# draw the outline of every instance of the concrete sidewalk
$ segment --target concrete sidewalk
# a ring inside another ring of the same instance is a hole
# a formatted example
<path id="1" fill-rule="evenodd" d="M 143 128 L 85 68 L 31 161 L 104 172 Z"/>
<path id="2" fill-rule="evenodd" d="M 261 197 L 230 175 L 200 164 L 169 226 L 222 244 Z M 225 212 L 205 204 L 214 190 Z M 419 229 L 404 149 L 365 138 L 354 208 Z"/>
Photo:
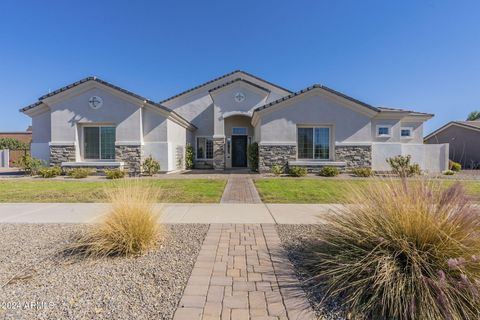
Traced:
<path id="1" fill-rule="evenodd" d="M 332 209 L 336 205 L 328 204 L 233 204 L 229 203 L 203 204 L 170 204 L 158 204 L 159 208 L 163 207 L 163 214 L 160 220 L 165 223 L 226 223 L 289 224 L 310 224 L 319 223 L 321 215 Z M 98 220 L 108 209 L 108 204 L 100 203 L 5 203 L 0 205 L 0 223 L 92 223 Z"/>

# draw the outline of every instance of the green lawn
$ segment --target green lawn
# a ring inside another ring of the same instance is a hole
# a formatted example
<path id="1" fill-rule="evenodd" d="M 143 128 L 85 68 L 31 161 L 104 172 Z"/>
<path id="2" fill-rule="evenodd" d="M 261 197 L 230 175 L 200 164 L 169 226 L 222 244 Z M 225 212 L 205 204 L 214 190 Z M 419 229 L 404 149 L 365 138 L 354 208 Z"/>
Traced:
<path id="1" fill-rule="evenodd" d="M 6 180 L 0 182 L 0 202 L 101 202 L 105 201 L 103 190 L 109 188 L 122 181 L 112 181 L 108 180 L 94 181 L 31 180 Z M 226 182 L 225 180 L 202 179 L 154 180 L 140 180 L 140 183 L 158 188 L 162 191 L 158 202 L 174 202 L 185 203 L 189 202 L 204 203 L 214 203 L 220 201 Z"/>
<path id="2" fill-rule="evenodd" d="M 344 201 L 347 193 L 352 188 L 360 188 L 372 181 L 370 180 L 353 180 L 340 180 L 334 179 L 330 180 L 322 179 L 283 179 L 261 179 L 254 181 L 263 202 L 268 203 L 338 203 Z M 475 201 L 480 201 L 480 182 L 474 181 L 460 181 L 465 185 L 468 195 L 472 197 Z M 444 181 L 443 184 L 448 185 L 454 183 L 454 181 Z"/>

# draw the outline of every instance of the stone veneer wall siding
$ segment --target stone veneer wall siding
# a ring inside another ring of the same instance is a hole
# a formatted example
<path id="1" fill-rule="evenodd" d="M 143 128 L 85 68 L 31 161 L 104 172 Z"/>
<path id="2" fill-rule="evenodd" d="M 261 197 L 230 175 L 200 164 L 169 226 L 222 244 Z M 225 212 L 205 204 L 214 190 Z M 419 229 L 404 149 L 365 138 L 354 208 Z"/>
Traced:
<path id="1" fill-rule="evenodd" d="M 143 158 L 143 147 L 140 145 L 116 145 L 115 148 L 115 161 L 120 161 L 124 162 L 124 169 L 131 175 L 137 175 L 141 174 L 141 169 Z"/>
<path id="2" fill-rule="evenodd" d="M 215 170 L 221 170 L 225 169 L 225 138 L 214 138 L 213 141 L 213 165 Z"/>
<path id="3" fill-rule="evenodd" d="M 259 172 L 264 173 L 271 172 L 271 167 L 276 164 L 283 167 L 287 166 L 289 161 L 294 161 L 296 158 L 296 145 L 265 145 L 259 144 Z"/>
<path id="4" fill-rule="evenodd" d="M 346 169 L 349 169 L 359 167 L 371 167 L 372 163 L 372 146 L 335 146 L 335 161 L 341 161 L 346 162 Z"/>
<path id="5" fill-rule="evenodd" d="M 62 162 L 75 162 L 76 160 L 76 153 L 75 146 L 73 145 L 50 145 L 50 165 L 53 166 L 60 166 Z"/>

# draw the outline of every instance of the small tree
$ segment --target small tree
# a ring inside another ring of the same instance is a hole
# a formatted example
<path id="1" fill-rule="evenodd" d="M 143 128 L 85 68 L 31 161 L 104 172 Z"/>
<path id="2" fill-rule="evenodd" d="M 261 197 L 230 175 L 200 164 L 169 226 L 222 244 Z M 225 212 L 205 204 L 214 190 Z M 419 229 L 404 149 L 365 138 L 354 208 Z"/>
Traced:
<path id="1" fill-rule="evenodd" d="M 28 144 L 25 143 L 18 140 L 14 138 L 0 138 L 0 150 L 4 149 L 15 150 L 25 150 L 29 148 Z"/>
<path id="2" fill-rule="evenodd" d="M 259 155 L 258 144 L 256 141 L 248 146 L 248 157 L 250 169 L 253 171 L 258 171 L 259 165 Z"/>
<path id="3" fill-rule="evenodd" d="M 473 111 L 468 115 L 467 120 L 468 121 L 473 121 L 480 120 L 480 111 Z"/>
<path id="4" fill-rule="evenodd" d="M 187 144 L 186 146 L 185 157 L 185 168 L 189 170 L 194 168 L 194 157 L 193 148 L 191 144 Z"/>

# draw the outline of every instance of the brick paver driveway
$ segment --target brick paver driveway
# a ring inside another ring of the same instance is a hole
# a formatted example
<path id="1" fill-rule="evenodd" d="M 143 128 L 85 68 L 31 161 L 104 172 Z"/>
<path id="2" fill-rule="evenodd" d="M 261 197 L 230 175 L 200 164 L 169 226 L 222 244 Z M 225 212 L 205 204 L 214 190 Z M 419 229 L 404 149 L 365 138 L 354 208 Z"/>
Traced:
<path id="1" fill-rule="evenodd" d="M 181 301 L 175 313 L 174 320 L 213 319 L 231 320 L 242 319 L 316 319 L 294 273 L 293 268 L 281 247 L 279 237 L 273 224 L 212 224 L 200 252 Z"/>

